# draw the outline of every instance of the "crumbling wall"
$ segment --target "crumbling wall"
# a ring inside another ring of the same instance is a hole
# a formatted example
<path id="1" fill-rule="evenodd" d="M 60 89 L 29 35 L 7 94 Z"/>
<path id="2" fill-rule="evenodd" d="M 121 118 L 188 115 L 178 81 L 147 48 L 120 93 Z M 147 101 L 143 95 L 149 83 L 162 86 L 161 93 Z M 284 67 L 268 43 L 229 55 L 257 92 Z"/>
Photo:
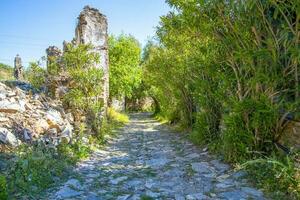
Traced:
<path id="1" fill-rule="evenodd" d="M 46 86 L 49 94 L 57 99 L 59 99 L 64 96 L 68 89 L 69 78 L 68 74 L 64 71 L 64 67 L 62 64 L 62 57 L 63 53 L 58 47 L 54 46 L 50 46 L 46 49 L 47 59 L 47 69 Z"/>
<path id="2" fill-rule="evenodd" d="M 23 77 L 23 68 L 22 64 L 21 57 L 17 54 L 14 60 L 14 76 L 16 80 L 22 79 Z"/>
<path id="3" fill-rule="evenodd" d="M 86 6 L 80 14 L 78 18 L 78 22 L 75 33 L 75 44 L 93 44 L 95 52 L 99 53 L 100 57 L 100 63 L 95 67 L 102 68 L 104 73 L 103 82 L 103 94 L 99 94 L 102 96 L 105 110 L 106 111 L 109 94 L 109 74 L 108 51 L 108 39 L 107 28 L 108 26 L 106 16 L 100 13 L 97 9 Z"/>
<path id="4" fill-rule="evenodd" d="M 52 64 L 56 64 L 59 63 L 62 55 L 62 52 L 58 47 L 54 46 L 50 46 L 46 49 L 47 59 L 47 70 L 49 71 Z"/>

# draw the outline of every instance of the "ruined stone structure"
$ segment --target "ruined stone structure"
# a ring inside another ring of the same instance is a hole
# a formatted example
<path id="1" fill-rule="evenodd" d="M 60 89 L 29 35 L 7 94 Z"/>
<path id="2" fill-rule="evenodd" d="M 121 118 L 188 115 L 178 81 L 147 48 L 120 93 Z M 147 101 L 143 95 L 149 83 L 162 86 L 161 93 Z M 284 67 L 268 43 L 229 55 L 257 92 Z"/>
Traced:
<path id="1" fill-rule="evenodd" d="M 22 79 L 23 75 L 23 71 L 22 67 L 23 68 L 21 59 L 19 55 L 17 54 L 14 60 L 14 76 L 17 80 Z"/>
<path id="2" fill-rule="evenodd" d="M 108 41 L 107 26 L 108 28 L 106 16 L 100 13 L 97 9 L 89 7 L 90 6 L 85 6 L 83 10 L 80 14 L 78 18 L 78 23 L 76 28 L 75 37 L 75 42 L 78 46 L 78 44 L 92 44 L 95 52 L 99 53 L 100 57 L 100 63 L 95 67 L 102 68 L 104 73 L 103 82 L 103 94 L 101 94 L 103 99 L 104 107 L 106 110 L 109 94 L 109 74 L 108 51 Z"/>
<path id="3" fill-rule="evenodd" d="M 60 62 L 63 55 L 67 50 L 68 44 L 76 45 L 83 44 L 90 44 L 94 47 L 93 51 L 100 55 L 100 63 L 95 65 L 97 66 L 95 67 L 103 69 L 103 82 L 98 84 L 103 84 L 103 93 L 98 96 L 103 99 L 104 109 L 102 114 L 99 115 L 104 116 L 106 113 L 109 95 L 109 76 L 108 53 L 108 43 L 107 24 L 107 20 L 105 16 L 100 13 L 97 9 L 85 6 L 83 10 L 80 14 L 78 18 L 78 23 L 75 32 L 75 37 L 70 43 L 65 41 L 63 43 L 63 52 L 58 48 L 54 46 L 50 46 L 46 51 L 47 55 L 47 69 L 50 73 L 53 67 L 58 67 L 57 72 L 55 76 L 51 76 L 51 75 L 47 77 L 47 87 L 49 92 L 54 96 L 58 98 L 62 97 L 68 90 L 68 76 L 65 72 L 64 67 Z M 52 64 L 57 64 L 56 66 Z"/>
<path id="4" fill-rule="evenodd" d="M 46 49 L 47 59 L 47 69 L 50 70 L 49 68 L 50 68 L 52 64 L 54 64 L 59 63 L 62 55 L 62 52 L 58 47 L 54 46 L 50 46 Z"/>
<path id="5" fill-rule="evenodd" d="M 68 76 L 62 69 L 63 67 L 61 63 L 61 59 L 63 54 L 61 50 L 58 47 L 54 46 L 50 46 L 46 49 L 47 59 L 47 67 L 48 75 L 46 80 L 46 84 L 48 92 L 53 96 L 58 99 L 62 97 L 67 92 Z"/>

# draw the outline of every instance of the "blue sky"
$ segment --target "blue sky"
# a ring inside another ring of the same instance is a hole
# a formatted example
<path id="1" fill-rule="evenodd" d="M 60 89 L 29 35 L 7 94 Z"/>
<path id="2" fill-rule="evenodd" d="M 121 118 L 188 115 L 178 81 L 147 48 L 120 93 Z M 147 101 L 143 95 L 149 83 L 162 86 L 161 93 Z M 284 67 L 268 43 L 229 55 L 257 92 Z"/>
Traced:
<path id="1" fill-rule="evenodd" d="M 13 60 L 16 54 L 20 54 L 23 61 L 23 65 L 27 66 L 28 62 L 36 60 L 45 55 L 45 49 L 52 44 L 61 47 L 63 40 L 70 41 L 74 36 L 77 17 L 84 6 L 89 5 L 98 9 L 107 16 L 109 25 L 109 33 L 116 34 L 124 33 L 133 35 L 144 45 L 147 39 L 155 34 L 155 26 L 158 25 L 160 16 L 166 14 L 170 9 L 164 0 L 0 0 L 0 62 L 13 65 Z"/>

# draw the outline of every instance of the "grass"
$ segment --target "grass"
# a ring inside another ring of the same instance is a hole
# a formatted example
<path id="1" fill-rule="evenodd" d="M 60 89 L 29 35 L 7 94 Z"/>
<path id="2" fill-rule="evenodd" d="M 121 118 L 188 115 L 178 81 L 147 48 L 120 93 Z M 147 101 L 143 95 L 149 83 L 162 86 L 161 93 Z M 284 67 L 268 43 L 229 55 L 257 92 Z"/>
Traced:
<path id="1" fill-rule="evenodd" d="M 109 120 L 118 124 L 122 124 L 122 125 L 127 123 L 129 122 L 129 118 L 128 115 L 124 114 L 125 113 L 120 113 L 115 110 L 112 108 L 108 108 L 108 118 Z"/>
<path id="2" fill-rule="evenodd" d="M 272 199 L 300 199 L 300 169 L 295 166 L 295 162 L 292 158 L 288 157 L 281 158 L 277 156 L 276 157 L 262 158 L 257 159 L 248 161 L 241 165 L 240 167 L 248 172 L 249 176 L 249 179 L 253 181 L 258 187 L 264 188 L 264 190 L 269 192 Z"/>

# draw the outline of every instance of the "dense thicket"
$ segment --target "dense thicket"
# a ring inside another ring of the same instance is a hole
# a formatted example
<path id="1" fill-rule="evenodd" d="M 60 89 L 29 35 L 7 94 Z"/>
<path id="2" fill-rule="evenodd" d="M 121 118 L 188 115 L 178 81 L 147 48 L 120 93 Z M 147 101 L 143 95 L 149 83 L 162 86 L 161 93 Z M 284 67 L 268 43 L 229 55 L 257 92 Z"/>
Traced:
<path id="1" fill-rule="evenodd" d="M 168 4 L 174 9 L 165 16 L 161 17 L 161 21 L 157 31 L 157 42 L 149 42 L 145 49 L 144 58 L 144 78 L 151 87 L 151 91 L 158 101 L 161 115 L 174 122 L 179 122 L 186 127 L 194 127 L 193 138 L 196 142 L 212 144 L 224 153 L 225 158 L 232 162 L 241 162 L 265 155 L 270 155 L 277 143 L 282 137 L 289 118 L 299 119 L 299 110 L 300 106 L 299 95 L 299 73 L 300 50 L 299 46 L 300 32 L 299 26 L 300 10 L 300 1 L 252 0 L 248 1 L 202 0 L 167 0 Z"/>
<path id="2" fill-rule="evenodd" d="M 135 88 L 138 88 L 141 82 L 141 69 L 140 65 L 141 53 L 141 48 L 139 43 L 134 37 L 130 35 L 125 35 L 123 34 L 116 37 L 112 35 L 109 38 L 109 59 L 110 67 L 109 71 L 110 81 L 110 98 L 118 98 L 116 99 L 127 97 L 132 97 Z"/>

